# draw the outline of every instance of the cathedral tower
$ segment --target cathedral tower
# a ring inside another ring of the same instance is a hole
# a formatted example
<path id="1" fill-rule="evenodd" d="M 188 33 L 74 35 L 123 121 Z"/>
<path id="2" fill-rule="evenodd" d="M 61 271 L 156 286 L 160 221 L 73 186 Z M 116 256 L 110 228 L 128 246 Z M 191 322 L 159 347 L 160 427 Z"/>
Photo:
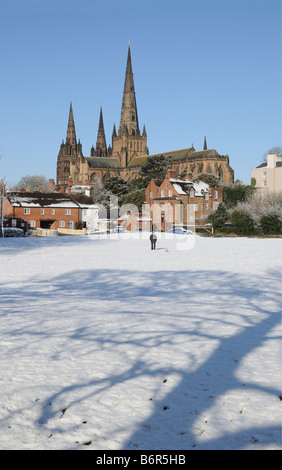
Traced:
<path id="1" fill-rule="evenodd" d="M 147 142 L 147 137 L 145 127 L 143 129 L 142 136 L 140 133 L 134 84 L 132 66 L 130 44 L 128 50 L 123 96 L 119 128 L 117 136 L 115 125 L 112 136 L 112 156 L 118 158 L 121 166 L 126 167 L 133 156 L 148 155 Z"/>
<path id="2" fill-rule="evenodd" d="M 62 142 L 58 156 L 57 163 L 57 185 L 67 185 L 70 179 L 74 180 L 75 177 L 73 169 L 83 155 L 82 154 L 82 145 L 80 144 L 80 140 L 77 144 L 72 104 L 71 100 L 70 105 L 66 139 L 66 143 Z"/>
<path id="3" fill-rule="evenodd" d="M 103 119 L 102 107 L 102 105 L 100 109 L 100 114 L 98 132 L 96 144 L 96 148 L 95 150 L 93 146 L 91 149 L 91 157 L 97 156 L 100 157 L 106 157 L 107 155 L 107 150 Z"/>

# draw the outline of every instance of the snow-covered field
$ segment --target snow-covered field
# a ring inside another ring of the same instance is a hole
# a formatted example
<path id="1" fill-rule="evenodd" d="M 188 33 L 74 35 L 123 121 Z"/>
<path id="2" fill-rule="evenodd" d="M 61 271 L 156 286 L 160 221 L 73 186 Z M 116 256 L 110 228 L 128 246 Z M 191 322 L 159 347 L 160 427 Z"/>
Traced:
<path id="1" fill-rule="evenodd" d="M 281 434 L 282 393 L 281 388 L 281 269 L 282 239 L 218 238 L 189 238 L 191 245 L 183 249 L 183 236 L 158 241 L 157 250 L 151 251 L 147 237 L 130 239 L 118 235 L 109 239 L 85 237 L 34 238 L 0 239 L 0 325 L 1 363 L 0 374 L 0 449 L 70 449 L 131 450 L 282 449 Z"/>

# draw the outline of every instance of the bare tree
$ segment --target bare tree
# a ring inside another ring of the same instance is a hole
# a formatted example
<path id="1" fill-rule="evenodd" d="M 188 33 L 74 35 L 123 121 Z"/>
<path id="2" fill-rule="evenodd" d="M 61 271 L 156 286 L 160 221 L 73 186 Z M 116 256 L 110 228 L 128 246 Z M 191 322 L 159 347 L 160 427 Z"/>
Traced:
<path id="1" fill-rule="evenodd" d="M 33 192 L 35 191 L 39 191 L 43 190 L 49 192 L 52 190 L 49 182 L 46 177 L 45 177 L 41 175 L 34 175 L 32 176 L 28 175 L 23 177 L 22 177 L 20 181 L 17 183 L 13 189 L 18 191 L 22 189 Z"/>
<path id="2" fill-rule="evenodd" d="M 282 147 L 280 146 L 276 146 L 272 148 L 267 151 L 263 154 L 263 162 L 266 162 L 267 161 L 267 157 L 269 153 L 274 153 L 278 156 L 282 156 Z"/>

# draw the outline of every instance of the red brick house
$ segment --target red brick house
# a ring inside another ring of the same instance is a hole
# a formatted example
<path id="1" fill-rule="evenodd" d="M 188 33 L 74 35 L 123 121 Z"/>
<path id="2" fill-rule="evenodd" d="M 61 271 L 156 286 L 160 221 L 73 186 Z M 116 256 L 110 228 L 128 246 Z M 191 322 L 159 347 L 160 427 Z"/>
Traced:
<path id="1" fill-rule="evenodd" d="M 38 228 L 56 230 L 60 228 L 75 229 L 77 223 L 81 221 L 81 211 L 79 203 L 74 200 L 70 195 L 61 193 L 27 192 L 7 192 L 5 208 L 5 216 L 9 216 L 17 218 L 21 218 L 28 222 L 31 228 L 37 229 Z"/>
<path id="2" fill-rule="evenodd" d="M 150 213 L 153 223 L 153 228 L 165 231 L 169 230 L 175 226 L 180 225 L 186 226 L 190 224 L 200 226 L 205 224 L 210 213 L 217 208 L 219 203 L 222 202 L 222 188 L 217 188 L 209 187 L 209 185 L 201 181 L 193 181 L 189 179 L 181 179 L 175 178 L 175 173 L 170 171 L 167 176 L 162 182 L 151 180 L 145 192 L 146 198 L 146 208 Z"/>
<path id="3" fill-rule="evenodd" d="M 127 212 L 121 215 L 118 219 L 118 227 L 122 227 L 126 229 L 128 231 L 134 232 L 135 231 L 150 231 L 152 226 L 152 221 L 150 215 L 146 213 L 142 212 L 135 212 L 127 211 Z"/>

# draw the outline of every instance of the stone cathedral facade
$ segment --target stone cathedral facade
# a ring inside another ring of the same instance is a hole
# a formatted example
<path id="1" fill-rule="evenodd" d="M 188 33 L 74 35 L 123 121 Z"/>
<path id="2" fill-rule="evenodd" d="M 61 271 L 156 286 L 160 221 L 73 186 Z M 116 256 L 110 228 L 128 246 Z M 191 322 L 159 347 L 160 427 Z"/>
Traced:
<path id="1" fill-rule="evenodd" d="M 62 189 L 72 185 L 94 185 L 97 177 L 101 183 L 109 176 L 120 175 L 126 180 L 138 177 L 140 166 L 146 162 L 147 158 L 162 155 L 169 157 L 169 168 L 175 171 L 176 176 L 185 174 L 193 177 L 203 173 L 210 173 L 220 178 L 224 183 L 233 183 L 235 174 L 229 164 L 229 157 L 220 155 L 215 149 L 208 149 L 205 137 L 203 150 L 197 152 L 193 145 L 189 148 L 171 151 L 160 154 L 149 155 L 145 125 L 144 125 L 141 133 L 139 126 L 130 47 L 129 44 L 119 128 L 117 133 L 115 124 L 113 128 L 112 137 L 112 145 L 107 147 L 103 119 L 103 112 L 101 106 L 96 146 L 90 149 L 90 156 L 83 156 L 82 145 L 79 140 L 77 142 L 72 101 L 70 105 L 66 139 L 61 144 L 57 160 L 57 186 Z"/>

